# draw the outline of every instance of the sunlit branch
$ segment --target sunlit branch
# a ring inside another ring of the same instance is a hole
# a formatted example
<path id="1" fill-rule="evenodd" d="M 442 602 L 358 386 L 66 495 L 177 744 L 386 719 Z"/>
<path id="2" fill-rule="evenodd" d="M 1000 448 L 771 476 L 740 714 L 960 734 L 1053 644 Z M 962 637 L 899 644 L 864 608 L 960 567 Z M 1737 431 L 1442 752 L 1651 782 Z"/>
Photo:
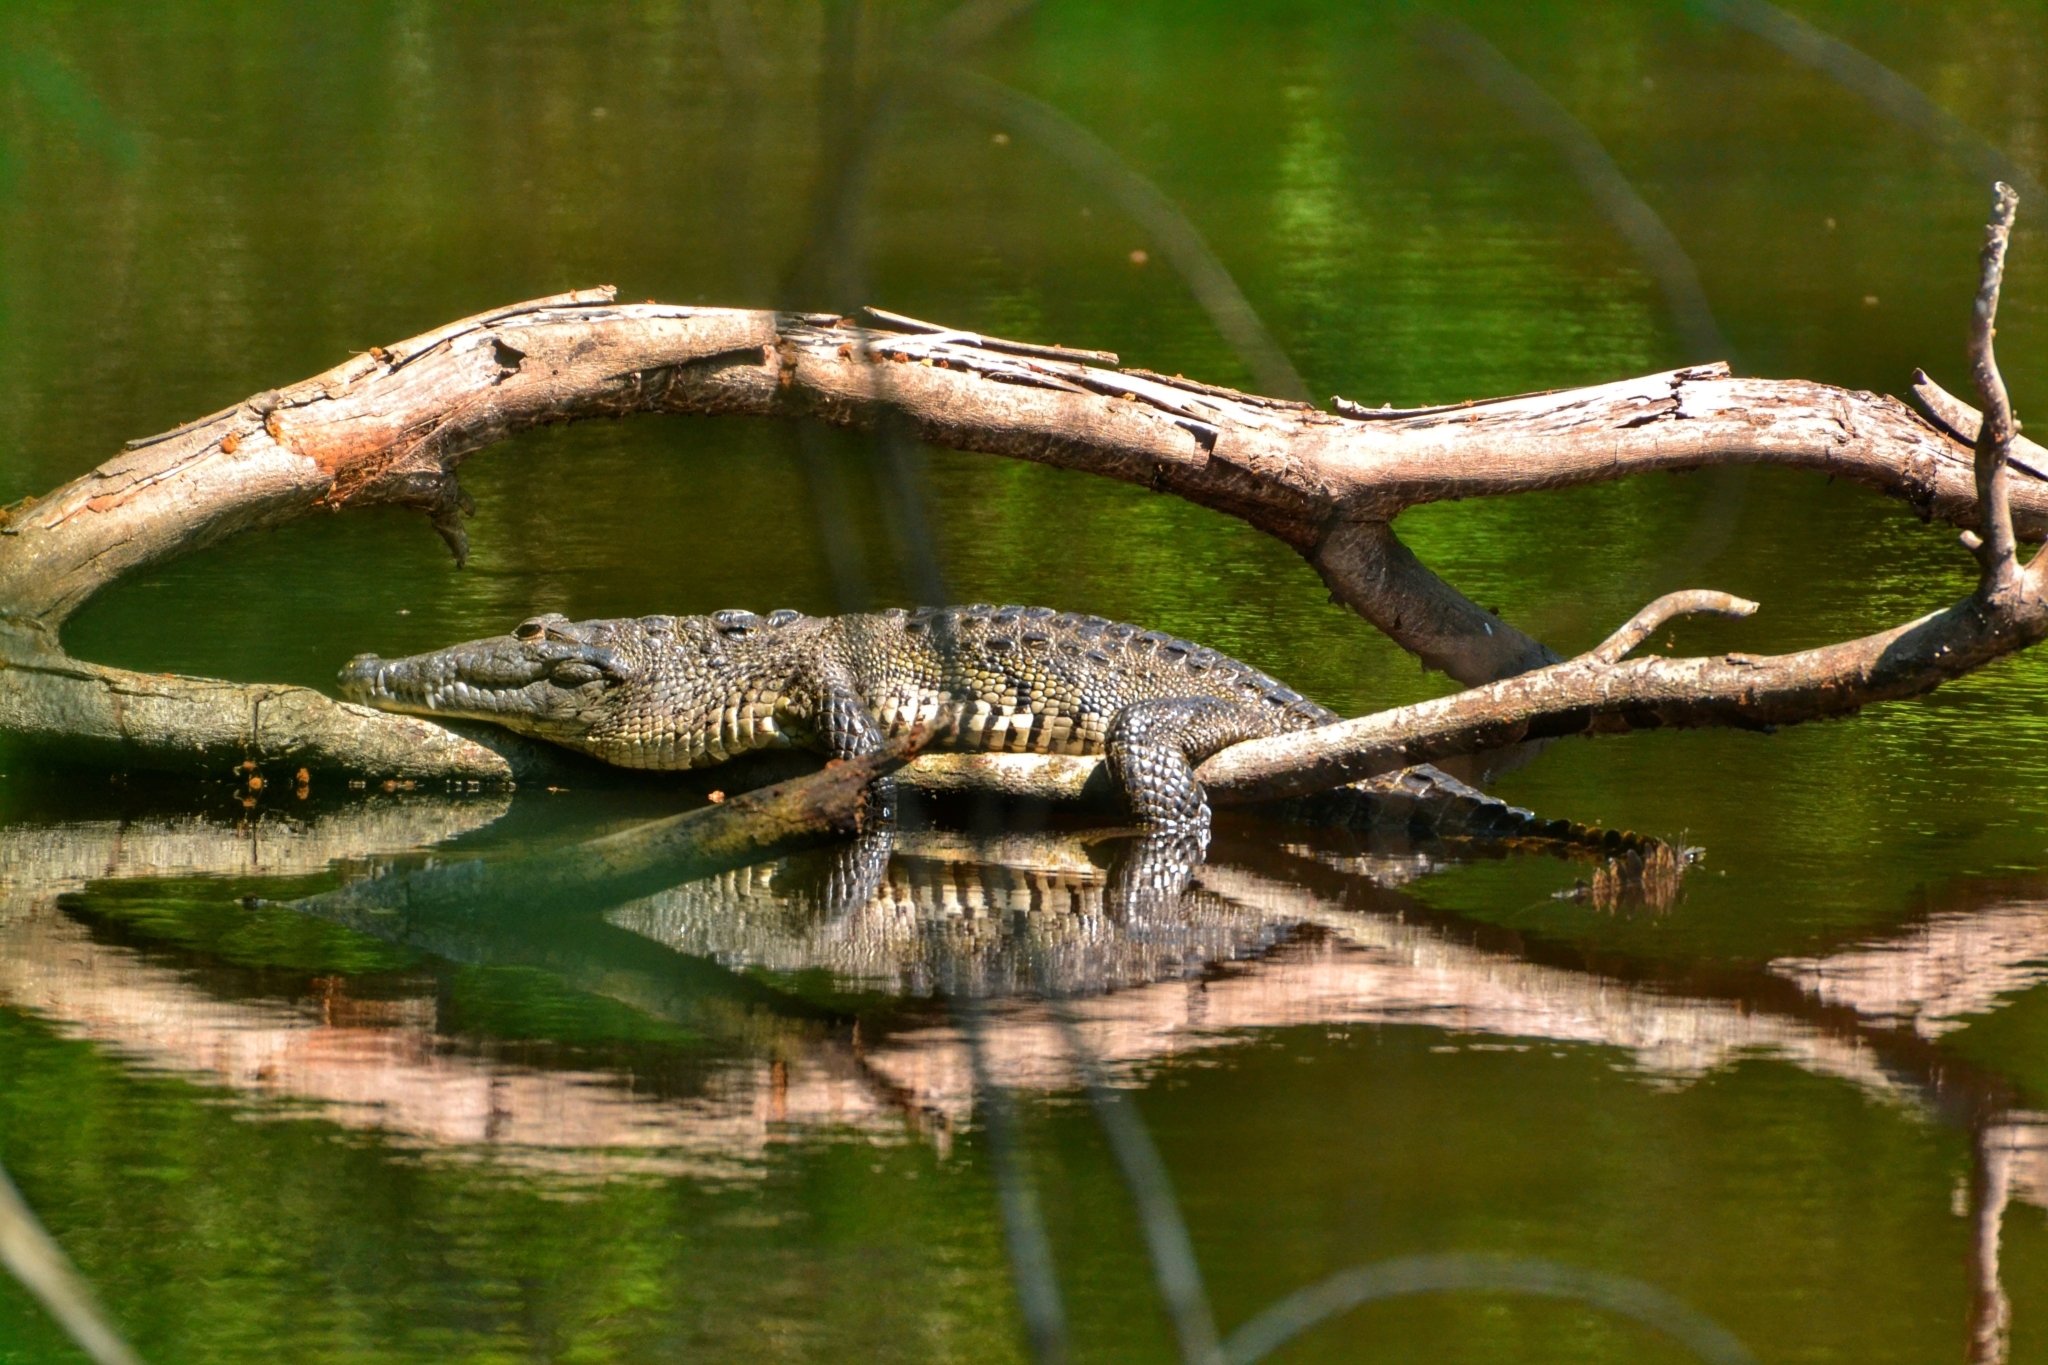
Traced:
<path id="1" fill-rule="evenodd" d="M 1973 376 L 1983 408 L 1974 455 L 1974 468 L 1982 521 L 1973 546 L 1983 568 L 1982 593 L 1991 599 L 2013 592 L 2017 582 L 2018 564 L 2010 507 L 2010 452 L 2017 425 L 1995 354 L 1995 326 L 2005 260 L 2018 197 L 2003 181 L 1996 185 L 1997 200 L 1981 254 L 1981 282 L 1974 302 L 1969 348 Z"/>
<path id="2" fill-rule="evenodd" d="M 54 632 L 81 601 L 127 572 L 253 527 L 279 524 L 314 510 L 392 503 L 425 509 L 449 535 L 464 500 L 455 475 L 469 454 L 533 425 L 644 412 L 754 415 L 865 430 L 895 422 L 928 444 L 1042 462 L 1140 484 L 1240 518 L 1299 550 L 1343 599 L 1401 644 L 1465 682 L 1501 681 L 1441 702 L 1233 750 L 1204 769 L 1226 801 L 1292 793 L 1408 763 L 1555 734 L 1613 732 L 1652 724 L 1765 726 L 1846 713 L 1868 703 L 1916 694 L 2040 638 L 2041 620 L 2030 581 L 1875 637 L 1774 659 L 1555 662 L 1555 656 L 1431 575 L 1391 533 L 1392 518 L 1422 503 L 1583 485 L 1656 470 L 1764 462 L 1851 478 L 1953 523 L 2038 540 L 2048 528 L 2048 482 L 1987 480 L 1981 505 L 1975 461 L 1959 439 L 1893 400 L 1800 381 L 1737 379 L 1713 365 L 1581 389 L 1430 408 L 1317 410 L 1301 404 L 1099 363 L 1103 357 L 952 331 L 878 332 L 829 316 L 615 303 L 604 289 L 503 308 L 355 358 L 330 372 L 148 440 L 10 516 L 0 528 L 0 643 L 19 666 L 0 672 L 0 728 L 23 734 L 113 739 L 141 763 L 214 763 L 222 753 L 469 780 L 511 776 L 508 757 L 416 721 L 336 704 L 307 691 L 103 671 L 63 658 Z"/>
<path id="3" fill-rule="evenodd" d="M 1737 619 L 1747 618 L 1759 609 L 1759 604 L 1724 593 L 1699 590 L 1688 590 L 1664 595 L 1644 607 L 1630 620 L 1581 658 L 1609 664 L 1617 663 L 1667 622 L 1682 615 L 1709 614 Z"/>

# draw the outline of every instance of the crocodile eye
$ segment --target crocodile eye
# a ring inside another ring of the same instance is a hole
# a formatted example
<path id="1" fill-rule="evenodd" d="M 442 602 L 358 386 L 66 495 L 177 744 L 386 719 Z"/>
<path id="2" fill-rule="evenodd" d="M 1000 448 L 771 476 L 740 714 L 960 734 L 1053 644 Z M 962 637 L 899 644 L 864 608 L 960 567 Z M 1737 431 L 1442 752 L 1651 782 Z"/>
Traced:
<path id="1" fill-rule="evenodd" d="M 521 623 L 513 632 L 515 637 L 521 640 L 531 640 L 540 638 L 545 632 L 546 627 L 543 619 L 535 618 Z"/>
<path id="2" fill-rule="evenodd" d="M 747 610 L 723 610 L 713 614 L 711 618 L 713 625 L 721 634 L 729 636 L 742 636 L 761 626 L 761 618 Z"/>

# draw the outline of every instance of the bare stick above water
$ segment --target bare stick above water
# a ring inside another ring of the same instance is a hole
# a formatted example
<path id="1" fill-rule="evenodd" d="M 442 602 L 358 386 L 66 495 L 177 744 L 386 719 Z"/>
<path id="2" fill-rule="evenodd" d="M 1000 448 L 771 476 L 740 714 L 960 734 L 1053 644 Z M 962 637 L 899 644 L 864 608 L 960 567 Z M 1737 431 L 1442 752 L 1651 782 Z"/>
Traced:
<path id="1" fill-rule="evenodd" d="M 1994 335 L 2004 264 L 2018 197 L 2010 186 L 2000 181 L 1995 187 L 1997 199 L 1980 258 L 1980 287 L 1974 302 L 1969 347 L 1973 376 L 1983 407 L 1974 454 L 1974 469 L 1982 522 L 1972 544 L 1983 570 L 1983 594 L 1988 597 L 2005 595 L 2015 589 L 2019 570 L 2010 510 L 2010 453 L 2018 427 L 1995 355 Z"/>

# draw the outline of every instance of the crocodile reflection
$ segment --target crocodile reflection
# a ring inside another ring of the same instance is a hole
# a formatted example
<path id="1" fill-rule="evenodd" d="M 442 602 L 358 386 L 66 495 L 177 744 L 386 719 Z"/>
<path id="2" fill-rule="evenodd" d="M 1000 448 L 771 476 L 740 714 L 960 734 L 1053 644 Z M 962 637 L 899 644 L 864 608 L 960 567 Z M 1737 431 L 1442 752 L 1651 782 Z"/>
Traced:
<path id="1" fill-rule="evenodd" d="M 1897 1104 L 1936 1104 L 1928 1062 L 1903 1044 L 1997 1003 L 1953 983 L 1995 978 L 2005 990 L 2034 981 L 2048 936 L 2048 900 L 2020 892 L 1760 973 L 1750 994 L 1633 985 L 1478 941 L 1391 887 L 1435 871 L 1454 850 L 1386 842 L 1365 850 L 1224 840 L 1176 893 L 1162 895 L 1156 867 L 1132 881 L 1116 840 L 1044 836 L 991 841 L 935 832 L 905 835 L 887 859 L 773 863 L 615 906 L 602 917 L 378 911 L 350 926 L 453 962 L 522 966 L 711 1038 L 670 1075 L 543 1046 L 512 1052 L 453 1030 L 428 976 L 383 982 L 369 999 L 333 978 L 298 996 L 221 988 L 215 976 L 150 945 L 112 940 L 62 897 L 93 884 L 134 877 L 308 874 L 341 859 L 369 871 L 491 823 L 504 806 L 475 801 L 374 803 L 300 822 L 221 823 L 192 818 L 0 829 L 0 998 L 139 1065 L 217 1085 L 264 1113 L 274 1101 L 405 1148 L 496 1161 L 547 1179 L 596 1180 L 624 1171 L 750 1174 L 772 1144 L 820 1131 L 939 1141 L 973 1115 L 975 1087 L 966 1040 L 941 1005 L 909 1003 L 857 1045 L 833 1014 L 774 984 L 824 972 L 852 992 L 981 994 L 987 1069 L 1004 1086 L 1056 1091 L 1075 1083 L 1058 1010 L 1111 1074 L 1125 1078 L 1165 1058 L 1237 1046 L 1274 1028 L 1320 1024 L 1437 1026 L 1449 1040 L 1555 1041 L 1616 1049 L 1649 1084 L 1683 1084 L 1748 1056 L 1769 1055 Z M 2013 1197 L 2048 1205 L 2048 1130 L 2040 1115 L 2009 1109 L 1987 1115 L 1980 1143 Z"/>
<path id="2" fill-rule="evenodd" d="M 1216 965 L 1261 957 L 1301 926 L 1298 913 L 1239 905 L 1191 884 L 1197 856 L 1171 838 L 1097 839 L 1046 834 L 973 837 L 940 829 L 870 836 L 841 849 L 768 862 L 696 881 L 621 905 L 605 918 L 679 952 L 774 973 L 825 972 L 844 989 L 944 997 L 1081 996 L 1202 974 Z"/>

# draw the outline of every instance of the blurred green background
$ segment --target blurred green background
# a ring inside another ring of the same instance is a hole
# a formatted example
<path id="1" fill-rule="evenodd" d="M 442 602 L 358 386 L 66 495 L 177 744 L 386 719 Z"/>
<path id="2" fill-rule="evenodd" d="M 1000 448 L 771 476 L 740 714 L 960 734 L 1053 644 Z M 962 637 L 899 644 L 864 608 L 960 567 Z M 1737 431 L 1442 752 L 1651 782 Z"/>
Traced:
<path id="1" fill-rule="evenodd" d="M 1116 350 L 1127 364 L 1252 385 L 1166 251 L 1057 145 L 954 105 L 925 80 L 947 5 L 910 3 L 65 3 L 13 0 L 0 8 L 0 502 L 43 492 L 142 436 L 493 304 L 609 282 L 627 299 L 894 311 L 1002 335 Z M 984 1145 L 806 1131 L 729 1178 L 670 1172 L 576 1186 L 265 1109 L 82 1040 L 92 1029 L 21 1001 L 0 1005 L 0 1156 L 152 1361 L 1011 1359 L 1022 1355 Z M 1759 1057 L 1682 1088 L 1646 1082 L 1600 1045 L 1475 1054 L 1435 1027 L 1277 1030 L 1214 1056 L 1157 1063 L 1143 1092 L 1226 1328 L 1307 1281 L 1361 1259 L 1434 1250 L 1519 1250 L 1647 1278 L 1721 1319 L 1766 1360 L 1934 1360 L 1963 1353 L 1970 1136 L 1959 1117 Z M 459 572 L 421 519 L 389 511 L 310 519 L 139 574 L 86 607 L 65 637 L 78 656 L 126 666 L 325 685 L 352 653 L 425 650 L 551 609 L 579 616 L 907 603 L 935 584 L 956 601 L 1031 601 L 1141 622 L 1216 646 L 1349 713 L 1446 690 L 1341 607 L 1290 551 L 1219 515 L 1080 474 L 739 420 L 641 420 L 528 433 L 470 464 L 472 563 Z M 1317 398 L 1419 404 L 1613 379 L 1695 360 L 1646 265 L 1543 138 L 1423 40 L 1411 5 L 1046 2 L 960 55 L 972 68 L 1050 104 L 1159 188 L 1203 235 Z M 1918 702 L 1771 737 L 1712 732 L 1557 745 L 1497 790 L 1547 814 L 1680 836 L 1708 851 L 1675 910 L 1618 914 L 1549 898 L 1579 871 L 1534 857 L 1457 866 L 1413 891 L 1441 922 L 1657 990 L 1722 981 L 1988 901 L 2031 904 L 2048 863 L 2048 656 L 2022 655 Z M 1687 253 L 1739 371 L 1901 393 L 1915 365 L 1967 393 L 1963 343 L 1988 185 L 1938 146 L 1706 5 L 1593 3 L 1444 5 L 1584 125 Z M 1967 591 L 1972 566 L 1948 532 L 1859 489 L 1767 470 L 1669 477 L 1410 513 L 1403 537 L 1464 592 L 1564 651 L 1589 646 L 1658 591 L 1699 585 L 1760 599 L 1754 621 L 1680 625 L 1679 651 L 1796 649 L 1898 623 Z M 739 1035 L 659 1023 L 550 975 L 234 920 L 245 882 L 173 877 L 68 895 L 71 923 L 226 1000 L 304 1001 L 339 979 L 358 995 L 432 998 L 448 1047 L 692 1094 Z M 2048 146 L 2048 9 L 2012 3 L 1802 4 L 1797 13 L 1898 72 L 2034 175 Z M 1082 1360 L 1170 1358 L 1135 1224 L 1085 1107 L 1055 1096 L 1026 1106 Z M 1455 1295 L 1360 1311 L 1289 1348 L 1284 1360 L 1679 1360 L 1679 1347 L 1591 1308 Z M 2048 1106 L 2048 992 L 2036 987 L 1916 1053 L 1919 1078 L 1967 1074 L 1970 1094 Z M 2023 204 L 2001 313 L 2000 358 L 2022 416 L 2048 384 L 2043 206 Z M 11 829 L 134 815 L 136 798 L 11 760 L 0 791 Z M 2048 1357 L 2048 1223 L 2023 1202 L 2005 1220 L 2016 1361 Z M 0 1363 L 75 1359 L 26 1297 L 0 1284 Z M 520 794 L 522 830 L 634 814 Z"/>

